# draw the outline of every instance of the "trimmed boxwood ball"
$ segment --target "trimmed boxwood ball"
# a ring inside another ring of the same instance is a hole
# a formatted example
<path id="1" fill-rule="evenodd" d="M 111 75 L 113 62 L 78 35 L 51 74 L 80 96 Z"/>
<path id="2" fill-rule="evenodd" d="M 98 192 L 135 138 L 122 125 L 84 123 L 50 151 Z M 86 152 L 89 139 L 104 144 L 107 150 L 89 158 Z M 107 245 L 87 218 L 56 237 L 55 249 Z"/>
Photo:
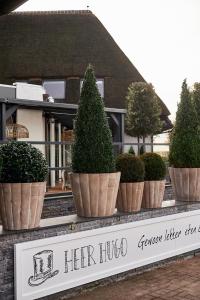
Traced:
<path id="1" fill-rule="evenodd" d="M 42 182 L 46 181 L 47 176 L 48 172 L 48 166 L 45 158 L 40 150 L 25 142 L 18 142 L 14 141 L 0 146 L 0 156 L 2 159 L 2 169 L 0 177 L 0 183 L 23 183 L 38 182 Z"/>
<path id="2" fill-rule="evenodd" d="M 144 172 L 145 174 L 144 164 L 139 157 L 137 157 L 131 154 L 125 153 L 124 154 L 120 154 L 116 159 L 116 169 L 121 172 L 121 177 L 120 182 L 127 182 L 125 183 L 132 182 L 140 182 L 144 181 Z"/>
<path id="3" fill-rule="evenodd" d="M 140 156 L 143 162 L 144 162 L 145 170 L 145 181 L 163 180 L 165 178 L 166 174 L 166 166 L 161 156 L 156 153 L 144 153 L 144 154 Z"/>

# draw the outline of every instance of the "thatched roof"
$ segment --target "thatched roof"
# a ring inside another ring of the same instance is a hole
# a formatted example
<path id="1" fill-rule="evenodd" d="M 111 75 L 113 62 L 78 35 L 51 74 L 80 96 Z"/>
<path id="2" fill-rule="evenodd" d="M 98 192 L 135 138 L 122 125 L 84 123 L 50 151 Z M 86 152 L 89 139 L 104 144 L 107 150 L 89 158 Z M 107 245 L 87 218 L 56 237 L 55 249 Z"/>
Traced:
<path id="1" fill-rule="evenodd" d="M 28 0 L 0 0 L 0 15 L 6 14 L 12 11 L 27 1 Z"/>
<path id="2" fill-rule="evenodd" d="M 34 78 L 40 80 L 46 78 L 65 78 L 70 81 L 68 86 L 73 86 L 77 90 L 80 83 L 76 84 L 75 80 L 83 77 L 86 67 L 91 62 L 95 68 L 96 77 L 105 79 L 105 101 L 107 107 L 125 108 L 125 102 L 124 101 L 128 86 L 131 82 L 138 81 L 145 81 L 142 76 L 119 47 L 99 20 L 89 11 L 62 11 L 40 12 L 18 12 L 7 15 L 0 18 L 0 34 L 1 38 L 0 49 L 0 83 L 7 83 L 19 79 Z M 69 92 L 67 98 L 67 102 L 75 104 L 78 100 L 78 92 L 74 93 Z M 166 116 L 170 114 L 164 103 L 160 99 L 162 108 L 162 115 Z"/>

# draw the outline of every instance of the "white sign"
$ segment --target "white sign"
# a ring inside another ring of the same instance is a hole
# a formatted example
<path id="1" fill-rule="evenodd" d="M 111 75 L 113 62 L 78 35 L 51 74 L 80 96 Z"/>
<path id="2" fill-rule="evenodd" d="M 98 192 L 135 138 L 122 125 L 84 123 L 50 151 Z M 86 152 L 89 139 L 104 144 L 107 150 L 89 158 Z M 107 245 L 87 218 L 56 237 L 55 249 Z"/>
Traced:
<path id="1" fill-rule="evenodd" d="M 17 244 L 15 246 L 15 278 L 16 300 L 28 300 L 35 299 L 103 278 L 177 255 L 200 248 L 200 210 L 188 212 L 117 225 L 86 231 L 39 240 Z"/>

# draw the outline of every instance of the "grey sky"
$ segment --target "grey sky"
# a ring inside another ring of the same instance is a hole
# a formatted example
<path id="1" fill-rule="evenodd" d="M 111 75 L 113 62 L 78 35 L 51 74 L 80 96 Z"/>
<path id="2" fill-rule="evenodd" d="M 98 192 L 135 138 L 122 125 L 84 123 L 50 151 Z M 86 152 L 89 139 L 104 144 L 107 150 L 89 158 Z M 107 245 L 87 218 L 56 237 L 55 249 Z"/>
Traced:
<path id="1" fill-rule="evenodd" d="M 184 78 L 187 78 L 190 85 L 200 80 L 200 0 L 117 0 L 60 0 L 56 1 L 48 0 L 30 0 L 17 10 L 56 10 L 87 9 L 87 5 L 100 20 L 110 33 L 121 48 L 147 81 L 152 83 L 159 95 L 174 115 L 179 97 L 181 85 Z"/>

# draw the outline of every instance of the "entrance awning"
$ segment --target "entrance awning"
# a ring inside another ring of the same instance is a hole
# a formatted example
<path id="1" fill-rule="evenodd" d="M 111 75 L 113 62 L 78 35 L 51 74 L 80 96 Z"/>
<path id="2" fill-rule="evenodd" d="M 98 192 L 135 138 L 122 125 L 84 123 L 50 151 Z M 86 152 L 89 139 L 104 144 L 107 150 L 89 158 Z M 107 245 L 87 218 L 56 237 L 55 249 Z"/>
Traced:
<path id="1" fill-rule="evenodd" d="M 57 103 L 52 103 L 40 101 L 32 100 L 16 99 L 12 99 L 0 98 L 0 140 L 4 140 L 6 138 L 5 134 L 6 130 L 6 121 L 16 110 L 20 108 L 38 110 L 42 111 L 56 118 L 62 122 L 63 123 L 66 117 L 66 126 L 68 126 L 72 123 L 72 119 L 73 119 L 76 113 L 78 106 L 77 104 Z M 112 116 L 112 114 L 118 114 L 123 115 L 126 113 L 126 109 L 106 108 L 104 110 Z"/>

